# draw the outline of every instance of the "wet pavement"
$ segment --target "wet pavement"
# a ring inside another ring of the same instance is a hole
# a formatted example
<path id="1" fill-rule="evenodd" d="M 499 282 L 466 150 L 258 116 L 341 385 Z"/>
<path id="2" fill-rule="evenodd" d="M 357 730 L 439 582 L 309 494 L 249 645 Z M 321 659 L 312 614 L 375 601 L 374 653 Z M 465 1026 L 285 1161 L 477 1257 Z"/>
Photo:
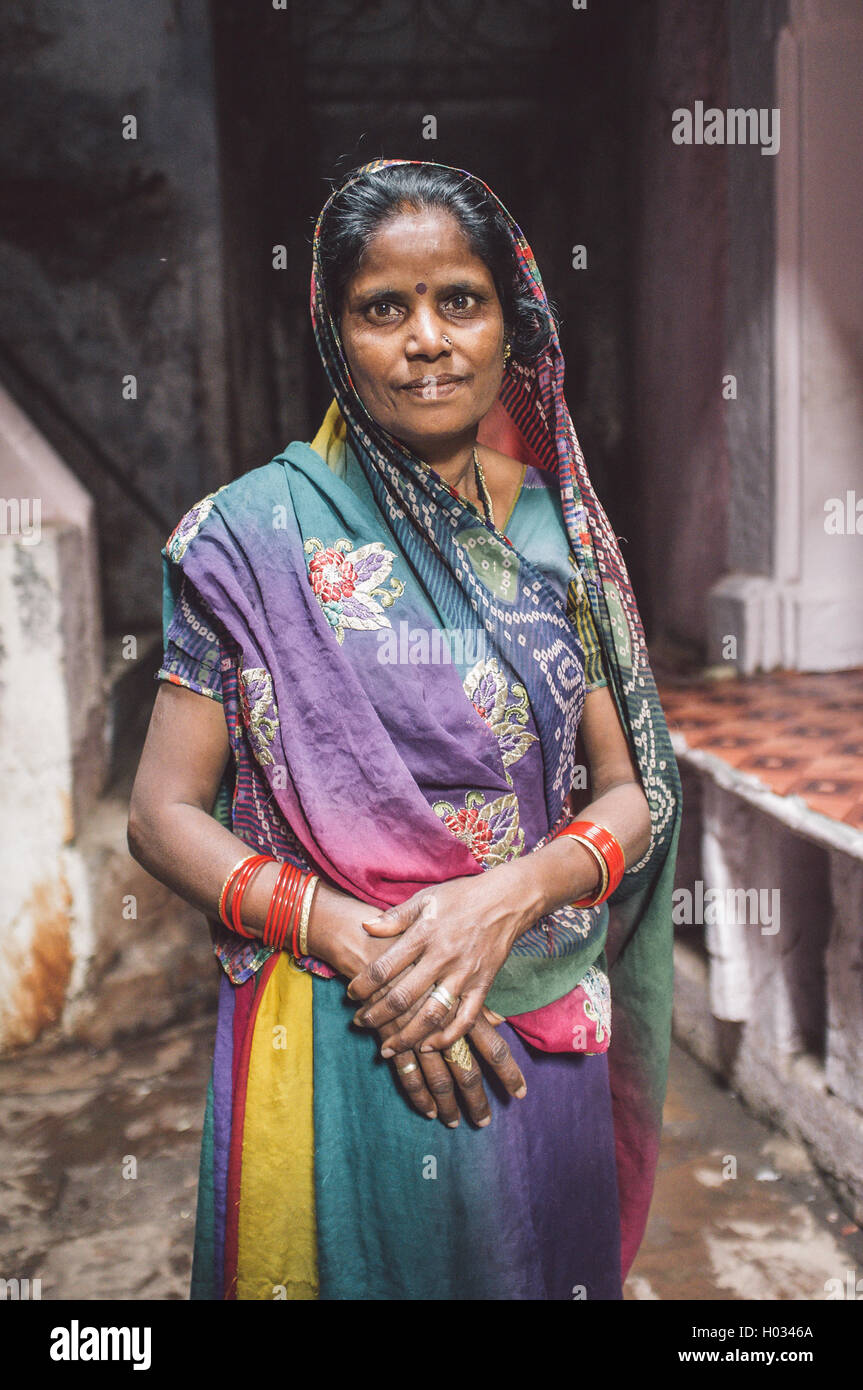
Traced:
<path id="1" fill-rule="evenodd" d="M 39 1056 L 33 1051 L 0 1063 L 3 1127 L 0 1143 L 0 1279 L 40 1279 L 42 1299 L 186 1299 L 193 1239 L 198 1150 L 213 1031 L 212 1021 L 205 1020 L 122 1043 L 100 1054 L 81 1046 Z M 626 1298 L 644 1300 L 824 1300 L 831 1290 L 863 1275 L 863 1235 L 840 1209 L 801 1146 L 768 1129 L 688 1055 L 675 1046 L 657 1188 L 647 1235 L 627 1284 Z"/>

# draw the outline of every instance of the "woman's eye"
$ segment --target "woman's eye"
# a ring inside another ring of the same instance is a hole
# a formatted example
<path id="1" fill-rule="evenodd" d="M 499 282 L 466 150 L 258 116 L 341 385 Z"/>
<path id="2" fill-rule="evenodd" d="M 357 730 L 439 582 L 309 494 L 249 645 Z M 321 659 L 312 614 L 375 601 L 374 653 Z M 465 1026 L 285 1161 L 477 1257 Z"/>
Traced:
<path id="1" fill-rule="evenodd" d="M 397 313 L 397 306 L 387 301 L 378 301 L 371 305 L 369 311 L 372 317 L 378 321 L 388 321 L 394 317 Z"/>
<path id="2" fill-rule="evenodd" d="M 475 302 L 475 296 L 464 293 L 453 296 L 448 303 L 454 308 L 456 312 L 464 312 L 472 307 L 472 302 Z"/>

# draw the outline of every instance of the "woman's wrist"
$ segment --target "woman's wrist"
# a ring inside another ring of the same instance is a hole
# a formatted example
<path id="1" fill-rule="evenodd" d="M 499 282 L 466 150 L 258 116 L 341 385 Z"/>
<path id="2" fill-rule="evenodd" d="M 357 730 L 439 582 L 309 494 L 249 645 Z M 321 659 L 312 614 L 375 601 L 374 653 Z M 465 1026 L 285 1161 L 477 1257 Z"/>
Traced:
<path id="1" fill-rule="evenodd" d="M 599 875 L 595 858 L 585 846 L 570 836 L 561 836 L 553 839 L 539 849 L 525 855 L 513 863 L 513 867 L 520 867 L 522 882 L 520 892 L 527 913 L 532 915 L 518 931 L 518 937 L 538 920 L 565 905 L 598 889 Z"/>
<path id="2" fill-rule="evenodd" d="M 362 917 L 371 911 L 368 905 L 322 882 L 317 885 L 308 922 L 307 941 L 309 955 L 324 961 L 344 977 L 352 978 L 363 969 L 376 952 L 386 946 L 387 942 L 377 943 L 361 926 Z"/>
<path id="3" fill-rule="evenodd" d="M 361 927 L 362 918 L 371 911 L 367 904 L 320 881 L 314 890 L 306 935 L 307 954 L 321 960 L 349 979 L 360 972 L 387 943 L 378 943 Z M 242 926 L 260 942 L 263 934 L 281 865 L 275 860 L 258 868 L 242 895 Z M 282 948 L 290 950 L 290 937 Z M 247 857 L 255 852 L 247 847 Z"/>

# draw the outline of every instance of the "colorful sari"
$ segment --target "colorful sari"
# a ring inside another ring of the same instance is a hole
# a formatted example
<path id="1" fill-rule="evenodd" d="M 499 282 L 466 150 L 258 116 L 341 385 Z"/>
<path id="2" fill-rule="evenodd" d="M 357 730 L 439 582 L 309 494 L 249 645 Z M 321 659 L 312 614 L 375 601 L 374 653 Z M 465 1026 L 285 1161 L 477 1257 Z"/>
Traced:
<path id="1" fill-rule="evenodd" d="M 511 363 L 479 438 L 525 464 L 524 484 L 505 535 L 368 415 L 353 387 L 326 300 L 319 259 L 320 219 L 314 245 L 311 317 L 335 399 L 313 444 L 299 443 L 191 508 L 164 551 L 166 657 L 160 675 L 223 701 L 233 757 L 213 813 L 251 847 L 315 870 L 333 885 L 381 909 L 448 878 L 478 873 L 541 847 L 571 815 L 570 790 L 579 783 L 578 729 L 587 690 L 607 681 L 635 755 L 652 816 L 650 846 L 601 909 L 565 907 L 534 924 L 517 942 L 487 996 L 529 1085 L 525 1101 L 511 1101 L 491 1080 L 492 1124 L 448 1130 L 413 1113 L 377 1055 L 376 1038 L 350 1025 L 352 1007 L 325 962 L 270 952 L 210 923 L 223 977 L 202 1148 L 192 1296 L 200 1298 L 512 1299 L 615 1298 L 642 1235 L 654 1176 L 667 1069 L 671 1000 L 671 896 L 681 804 L 678 773 L 647 657 L 641 624 L 617 540 L 592 489 L 563 395 L 563 365 L 557 336 L 535 364 Z M 525 283 L 543 308 L 546 296 L 529 245 L 504 208 Z M 530 488 L 549 528 L 528 526 Z M 615 1019 L 610 1046 L 609 980 Z"/>

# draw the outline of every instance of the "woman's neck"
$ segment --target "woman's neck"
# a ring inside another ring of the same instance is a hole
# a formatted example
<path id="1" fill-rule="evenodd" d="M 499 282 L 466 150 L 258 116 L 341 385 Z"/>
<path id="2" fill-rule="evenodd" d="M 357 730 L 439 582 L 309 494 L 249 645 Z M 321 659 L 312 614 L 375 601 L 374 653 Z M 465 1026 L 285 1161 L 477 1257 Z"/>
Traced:
<path id="1" fill-rule="evenodd" d="M 476 483 L 474 465 L 474 440 L 451 449 L 438 451 L 434 450 L 426 451 L 422 456 L 425 462 L 450 486 L 462 496 L 474 503 L 481 503 Z"/>

